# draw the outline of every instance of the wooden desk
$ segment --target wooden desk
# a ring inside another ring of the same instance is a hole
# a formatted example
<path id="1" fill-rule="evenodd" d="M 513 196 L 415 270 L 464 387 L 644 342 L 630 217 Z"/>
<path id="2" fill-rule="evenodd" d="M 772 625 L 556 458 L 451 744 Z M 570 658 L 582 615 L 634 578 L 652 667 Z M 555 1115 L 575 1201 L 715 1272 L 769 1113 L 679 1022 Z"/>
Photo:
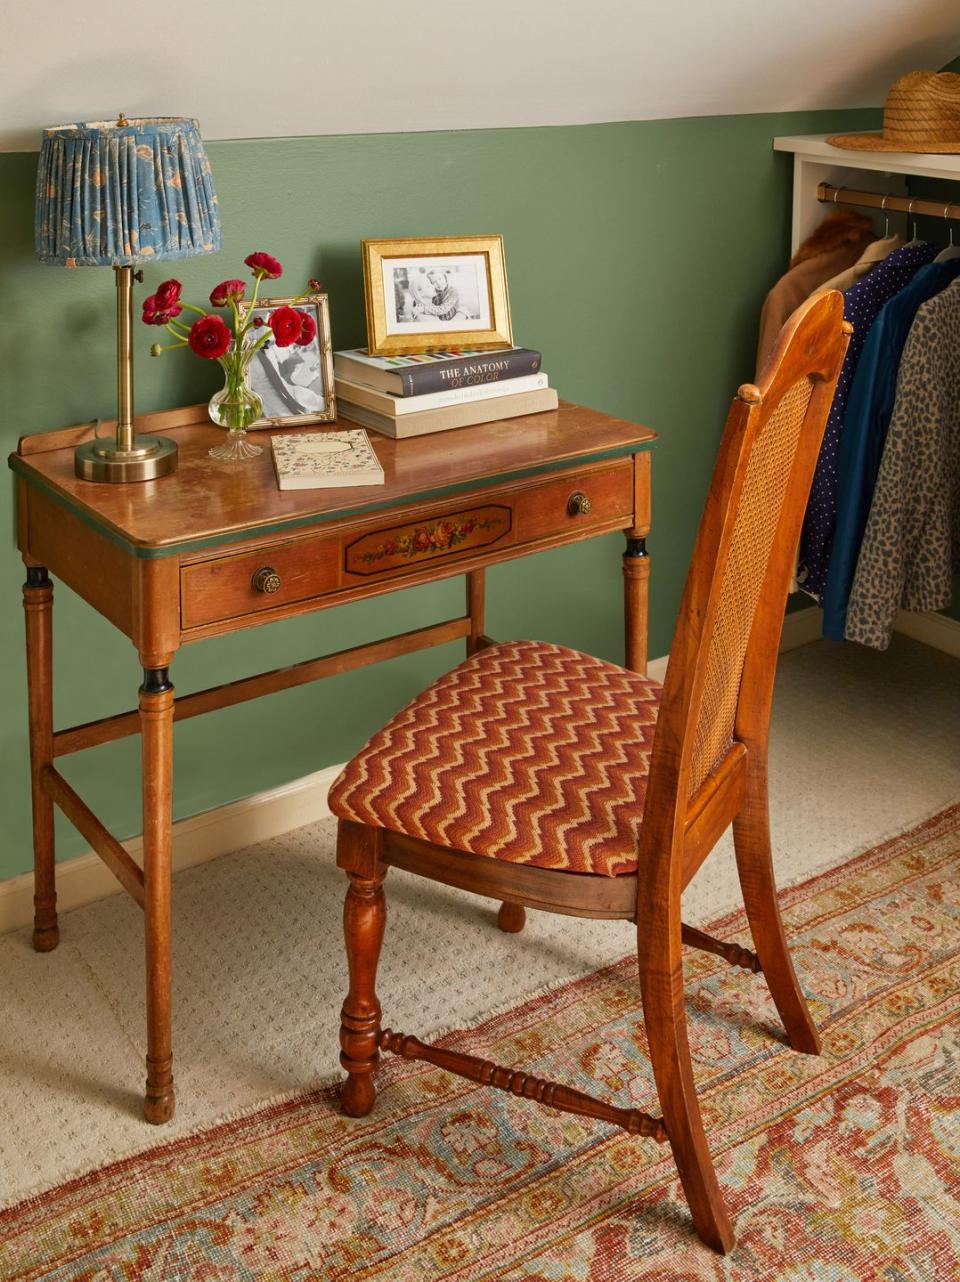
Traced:
<path id="1" fill-rule="evenodd" d="M 619 529 L 627 533 L 624 558 L 626 665 L 641 672 L 646 666 L 650 453 L 654 431 L 575 406 L 563 405 L 555 411 L 400 442 L 371 434 L 387 478 L 384 486 L 279 492 L 269 451 L 242 465 L 212 461 L 206 451 L 221 437 L 201 406 L 143 417 L 139 429 L 173 435 L 181 448 L 178 473 L 144 484 L 112 485 L 83 482 L 73 474 L 73 447 L 93 434 L 90 426 L 25 437 L 10 460 L 18 484 L 18 544 L 28 571 L 25 587 L 35 874 L 34 948 L 43 953 L 57 946 L 53 805 L 57 804 L 145 911 L 147 1050 L 145 1117 L 163 1123 L 174 1114 L 171 1031 L 171 826 L 173 722 L 411 651 L 463 638 L 469 653 L 490 642 L 484 633 L 484 572 L 487 565 Z M 404 634 L 175 699 L 169 666 L 181 644 L 458 574 L 466 574 L 466 613 Z M 144 671 L 137 710 L 56 731 L 52 719 L 52 573 L 134 642 Z M 56 757 L 136 733 L 142 736 L 143 869 L 136 864 L 54 767 Z"/>

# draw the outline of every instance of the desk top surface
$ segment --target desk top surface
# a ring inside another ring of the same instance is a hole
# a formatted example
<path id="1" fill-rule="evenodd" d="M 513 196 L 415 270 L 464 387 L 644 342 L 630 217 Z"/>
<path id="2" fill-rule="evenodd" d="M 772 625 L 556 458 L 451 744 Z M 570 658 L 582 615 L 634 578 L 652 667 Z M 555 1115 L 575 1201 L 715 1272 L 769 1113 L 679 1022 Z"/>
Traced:
<path id="1" fill-rule="evenodd" d="M 205 405 L 138 417 L 137 431 L 169 435 L 179 446 L 178 472 L 154 481 L 116 485 L 88 482 L 74 476 L 74 447 L 94 434 L 91 425 L 25 437 L 9 463 L 16 473 L 138 557 L 153 557 L 193 551 L 257 534 L 293 529 L 366 513 L 584 462 L 629 454 L 648 447 L 657 437 L 653 430 L 579 406 L 564 403 L 556 410 L 397 441 L 374 432 L 368 433 L 385 473 L 385 485 L 281 491 L 276 484 L 267 430 L 251 433 L 251 439 L 266 446 L 262 455 L 240 464 L 210 459 L 206 451 L 223 438 L 223 432 L 208 421 Z M 345 420 L 298 429 L 307 432 L 357 427 Z M 113 430 L 113 424 L 101 424 L 101 435 Z"/>

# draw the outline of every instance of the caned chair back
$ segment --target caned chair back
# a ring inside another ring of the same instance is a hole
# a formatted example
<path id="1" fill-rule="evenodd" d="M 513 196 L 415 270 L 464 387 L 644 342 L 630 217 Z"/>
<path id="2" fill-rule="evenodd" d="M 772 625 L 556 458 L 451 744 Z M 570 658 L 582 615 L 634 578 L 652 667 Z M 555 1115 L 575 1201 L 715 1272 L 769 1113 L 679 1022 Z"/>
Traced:
<path id="1" fill-rule="evenodd" d="M 691 803 L 738 742 L 765 753 L 774 673 L 788 589 L 808 494 L 850 328 L 844 324 L 842 295 L 832 290 L 799 309 L 784 329 L 759 385 L 742 385 L 729 413 L 676 625 L 652 756 L 642 844 L 654 843 L 665 856 L 687 818 Z"/>

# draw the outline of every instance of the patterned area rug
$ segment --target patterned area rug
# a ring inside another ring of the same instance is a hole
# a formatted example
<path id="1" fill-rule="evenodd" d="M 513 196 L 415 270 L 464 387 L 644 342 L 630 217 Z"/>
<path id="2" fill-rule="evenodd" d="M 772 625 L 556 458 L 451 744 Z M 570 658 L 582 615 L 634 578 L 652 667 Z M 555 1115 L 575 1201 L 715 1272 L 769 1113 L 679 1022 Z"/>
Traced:
<path id="1" fill-rule="evenodd" d="M 763 981 L 701 953 L 688 956 L 687 986 L 691 1036 L 707 1130 L 739 1241 L 732 1256 L 721 1260 L 695 1239 L 668 1150 L 480 1088 L 425 1066 L 387 1058 L 379 1076 L 381 1092 L 374 1114 L 358 1123 L 339 1116 L 331 1090 L 317 1090 L 98 1170 L 0 1213 L 0 1278 L 102 1282 L 303 1282 L 345 1278 L 399 1282 L 668 1282 L 943 1282 L 960 1277 L 960 818 L 958 805 L 845 865 L 783 894 L 784 910 L 799 970 L 825 1039 L 820 1059 L 794 1054 L 786 1047 Z M 447 1044 L 612 1097 L 620 1104 L 655 1110 L 632 957 L 445 1039 Z M 713 926 L 722 937 L 747 939 L 742 917 L 729 916 Z"/>

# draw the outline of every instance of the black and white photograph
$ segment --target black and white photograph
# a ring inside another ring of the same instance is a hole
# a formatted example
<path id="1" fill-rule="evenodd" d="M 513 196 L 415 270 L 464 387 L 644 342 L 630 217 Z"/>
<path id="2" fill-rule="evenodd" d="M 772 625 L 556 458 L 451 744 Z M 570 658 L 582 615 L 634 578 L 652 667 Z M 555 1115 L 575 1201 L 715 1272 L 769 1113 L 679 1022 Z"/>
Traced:
<path id="1" fill-rule="evenodd" d="M 449 330 L 453 333 L 488 328 L 490 323 L 490 305 L 485 255 L 465 255 L 452 258 L 439 259 L 423 258 L 406 261 L 386 260 L 383 264 L 385 299 L 387 303 L 387 334 Z"/>
<path id="2" fill-rule="evenodd" d="M 296 342 L 281 347 L 272 337 L 254 355 L 248 368 L 247 380 L 249 385 L 262 399 L 264 416 L 253 426 L 272 426 L 299 423 L 330 421 L 336 418 L 327 298 L 318 295 L 300 303 L 282 299 L 262 300 L 252 314 L 267 322 L 272 312 L 287 304 L 305 315 L 304 333 L 312 333 L 307 342 Z"/>
<path id="3" fill-rule="evenodd" d="M 430 352 L 451 347 L 490 350 L 512 346 L 512 333 L 502 235 L 486 236 L 452 236 L 395 240 L 364 240 L 362 245 L 368 353 L 383 357 Z"/>

